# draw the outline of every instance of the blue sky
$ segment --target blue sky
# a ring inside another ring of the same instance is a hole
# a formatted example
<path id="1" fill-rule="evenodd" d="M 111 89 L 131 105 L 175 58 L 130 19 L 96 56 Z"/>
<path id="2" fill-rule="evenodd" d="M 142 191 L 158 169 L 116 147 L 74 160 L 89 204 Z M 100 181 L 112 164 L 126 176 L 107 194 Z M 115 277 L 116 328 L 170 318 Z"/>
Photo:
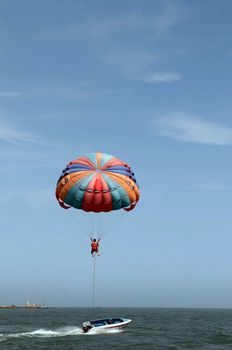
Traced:
<path id="1" fill-rule="evenodd" d="M 231 162 L 232 128 L 231 111 L 232 40 L 231 1 L 116 1 L 82 1 L 66 0 L 33 1 L 0 0 L 0 57 L 1 77 L 0 81 L 1 243 L 0 267 L 1 277 L 0 304 L 22 304 L 28 300 L 35 302 L 45 301 L 51 306 L 89 306 L 91 302 L 93 264 L 89 252 L 89 240 L 75 223 L 76 212 L 68 213 L 60 208 L 54 196 L 56 183 L 61 171 L 69 161 L 83 154 L 100 151 L 114 155 L 128 162 L 135 172 L 141 189 L 141 200 L 133 212 L 123 218 L 101 242 L 101 256 L 97 261 L 96 304 L 102 306 L 135 306 L 232 307 L 231 252 L 232 169 Z"/>

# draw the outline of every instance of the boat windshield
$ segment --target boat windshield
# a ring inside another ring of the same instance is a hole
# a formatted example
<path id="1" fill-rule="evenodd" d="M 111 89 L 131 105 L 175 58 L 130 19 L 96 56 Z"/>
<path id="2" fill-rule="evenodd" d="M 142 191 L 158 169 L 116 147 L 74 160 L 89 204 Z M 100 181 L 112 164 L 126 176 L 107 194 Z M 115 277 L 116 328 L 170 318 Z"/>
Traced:
<path id="1" fill-rule="evenodd" d="M 118 318 L 114 318 L 111 320 L 113 324 L 124 322 L 122 319 Z"/>
<path id="2" fill-rule="evenodd" d="M 109 319 L 102 319 L 98 320 L 90 321 L 90 323 L 96 327 L 105 325 L 109 324 Z"/>
<path id="3" fill-rule="evenodd" d="M 111 319 L 103 319 L 90 321 L 90 323 L 96 327 L 112 324 L 115 324 L 123 322 L 123 320 L 119 318 L 115 318 Z"/>

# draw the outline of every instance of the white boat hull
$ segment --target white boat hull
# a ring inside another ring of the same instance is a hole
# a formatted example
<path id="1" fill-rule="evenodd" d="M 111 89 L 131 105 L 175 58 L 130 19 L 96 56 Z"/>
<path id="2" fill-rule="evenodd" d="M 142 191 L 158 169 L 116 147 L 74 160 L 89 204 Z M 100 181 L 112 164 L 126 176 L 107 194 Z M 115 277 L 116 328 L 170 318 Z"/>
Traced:
<path id="1" fill-rule="evenodd" d="M 98 324 L 94 324 L 95 321 L 91 321 L 86 323 L 90 325 L 91 325 L 91 329 L 84 333 L 94 332 L 104 330 L 108 330 L 121 329 L 127 326 L 132 320 L 128 319 L 121 319 L 121 322 L 114 323 L 114 322 L 102 325 Z M 113 318 L 112 321 L 114 320 Z"/>
<path id="2" fill-rule="evenodd" d="M 95 329 L 119 329 L 123 328 L 129 324 L 132 321 L 128 319 L 128 320 L 121 322 L 123 323 L 115 324 L 111 324 L 102 326 L 94 327 L 92 328 Z"/>

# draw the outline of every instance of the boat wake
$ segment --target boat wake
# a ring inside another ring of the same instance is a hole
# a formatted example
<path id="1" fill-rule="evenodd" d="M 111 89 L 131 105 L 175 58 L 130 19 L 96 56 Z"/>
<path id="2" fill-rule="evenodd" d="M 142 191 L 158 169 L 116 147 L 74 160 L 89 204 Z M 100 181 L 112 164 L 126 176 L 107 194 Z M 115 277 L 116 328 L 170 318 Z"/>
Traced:
<path id="1" fill-rule="evenodd" d="M 34 331 L 28 332 L 14 333 L 10 333 L 0 334 L 0 342 L 15 338 L 26 338 L 24 337 L 33 338 L 47 338 L 58 337 L 73 336 L 80 335 L 85 336 L 101 334 L 111 334 L 120 333 L 124 331 L 121 329 L 98 329 L 100 330 L 95 329 L 90 332 L 86 333 L 83 333 L 82 328 L 73 326 L 74 327 L 68 326 L 67 327 L 59 328 L 55 330 L 43 329 L 38 329 Z"/>
<path id="2" fill-rule="evenodd" d="M 6 340 L 14 338 L 18 338 L 29 337 L 27 338 L 35 337 L 42 338 L 42 337 L 46 338 L 55 337 L 62 337 L 74 335 L 79 335 L 83 334 L 82 329 L 78 327 L 73 327 L 67 326 L 69 327 L 60 328 L 55 330 L 43 329 L 38 329 L 34 331 L 29 332 L 13 333 L 0 334 L 0 342 Z"/>

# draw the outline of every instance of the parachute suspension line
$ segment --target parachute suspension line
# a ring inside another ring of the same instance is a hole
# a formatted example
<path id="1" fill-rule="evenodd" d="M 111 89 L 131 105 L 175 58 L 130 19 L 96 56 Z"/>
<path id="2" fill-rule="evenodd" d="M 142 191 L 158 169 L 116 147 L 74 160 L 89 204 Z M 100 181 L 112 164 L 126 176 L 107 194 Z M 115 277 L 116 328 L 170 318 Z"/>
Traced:
<path id="1" fill-rule="evenodd" d="M 78 209 L 75 216 L 70 215 L 72 219 L 79 227 L 82 232 L 89 237 L 96 238 L 96 239 L 105 237 L 112 229 L 116 223 L 117 223 L 126 215 L 127 211 L 122 209 L 120 210 L 114 210 L 110 212 L 84 212 Z M 125 197 L 128 195 L 126 194 L 121 197 Z M 69 213 L 73 214 L 70 210 Z"/>
<path id="2" fill-rule="evenodd" d="M 96 230 L 96 215 L 97 214 L 93 213 L 93 220 L 92 233 L 94 237 L 92 238 L 95 238 L 97 233 Z"/>
<path id="3" fill-rule="evenodd" d="M 80 217 L 84 219 L 82 220 L 87 232 L 88 232 L 88 236 L 91 236 L 92 232 L 92 225 L 91 227 L 92 223 L 91 216 L 89 217 L 87 216 L 88 214 L 80 212 Z"/>
<path id="4" fill-rule="evenodd" d="M 97 234 L 97 238 L 100 239 L 100 237 L 102 230 L 102 222 L 101 217 L 99 214 L 97 217 L 98 224 L 97 225 L 97 230 L 98 230 Z"/>
<path id="5" fill-rule="evenodd" d="M 90 226 L 91 226 L 89 231 L 90 237 L 97 239 L 101 238 L 100 237 L 102 223 L 101 218 L 101 213 L 97 213 L 93 212 L 92 214 L 91 212 L 91 219 Z"/>
<path id="6" fill-rule="evenodd" d="M 109 225 L 106 229 L 105 235 L 112 230 L 113 227 L 127 215 L 129 214 L 125 211 L 122 212 L 118 214 L 120 215 L 114 217 L 112 221 L 111 221 Z"/>
<path id="7" fill-rule="evenodd" d="M 95 305 L 95 279 L 96 263 L 96 254 L 94 254 L 93 269 L 93 283 L 92 298 L 92 306 L 94 309 Z"/>
<path id="8" fill-rule="evenodd" d="M 113 227 L 127 215 L 129 214 L 127 212 L 123 210 L 124 211 L 120 211 L 120 214 L 117 210 L 114 214 L 108 221 L 104 226 L 103 230 L 102 231 L 102 237 L 104 237 L 111 231 Z"/>
<path id="9" fill-rule="evenodd" d="M 115 225 L 125 217 L 125 215 L 128 215 L 128 212 L 125 210 L 120 209 L 122 210 L 114 210 L 110 212 L 112 214 L 110 215 L 109 216 L 109 212 L 107 216 L 103 221 L 103 219 L 106 213 L 101 213 L 103 214 L 101 217 L 101 232 L 100 230 L 101 237 L 105 237 L 112 229 Z M 123 199 L 123 197 L 127 197 L 127 194 L 121 196 Z M 132 189 L 129 191 L 131 192 L 134 190 Z M 104 225 L 103 224 L 104 221 Z"/>
<path id="10" fill-rule="evenodd" d="M 88 228 L 83 221 L 85 220 L 82 219 L 81 221 L 81 215 L 77 215 L 78 217 L 78 218 L 76 221 L 75 219 L 72 215 L 72 214 L 70 211 L 69 214 L 72 220 L 75 224 L 76 225 L 78 225 L 81 231 L 82 232 L 86 235 L 89 236 Z"/>

